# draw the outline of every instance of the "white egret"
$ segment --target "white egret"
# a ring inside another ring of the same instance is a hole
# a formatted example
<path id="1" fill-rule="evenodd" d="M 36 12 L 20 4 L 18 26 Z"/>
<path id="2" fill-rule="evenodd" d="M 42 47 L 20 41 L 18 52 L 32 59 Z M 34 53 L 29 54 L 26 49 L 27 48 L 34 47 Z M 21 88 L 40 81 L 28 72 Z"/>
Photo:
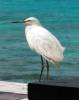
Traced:
<path id="1" fill-rule="evenodd" d="M 33 17 L 30 17 L 28 18 L 23 21 L 25 24 L 25 35 L 30 48 L 35 51 L 41 56 L 42 66 L 40 77 L 39 81 L 40 81 L 42 76 L 45 65 L 44 67 L 44 59 L 46 60 L 47 74 L 47 80 L 49 76 L 49 66 L 48 61 L 52 63 L 57 66 L 62 61 L 64 57 L 63 55 L 65 48 L 66 47 L 63 47 L 59 41 L 54 35 L 41 25 L 41 24 L 37 18 Z M 22 21 L 17 21 L 13 23 L 18 23 Z"/>

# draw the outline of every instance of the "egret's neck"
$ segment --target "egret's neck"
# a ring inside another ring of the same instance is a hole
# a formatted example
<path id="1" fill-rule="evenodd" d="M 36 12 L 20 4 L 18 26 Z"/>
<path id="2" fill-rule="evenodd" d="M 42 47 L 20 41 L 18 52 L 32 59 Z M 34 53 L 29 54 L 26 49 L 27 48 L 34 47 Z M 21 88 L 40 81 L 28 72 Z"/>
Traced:
<path id="1" fill-rule="evenodd" d="M 31 25 L 27 25 L 26 24 L 25 29 L 31 29 L 32 28 L 42 26 L 38 24 L 33 24 Z"/>
<path id="2" fill-rule="evenodd" d="M 25 26 L 25 34 L 30 33 L 31 30 L 36 29 L 38 29 L 36 28 L 42 26 L 40 25 L 29 25 Z"/>
<path id="3" fill-rule="evenodd" d="M 25 33 L 26 33 L 34 27 L 33 25 L 29 25 L 25 26 Z"/>

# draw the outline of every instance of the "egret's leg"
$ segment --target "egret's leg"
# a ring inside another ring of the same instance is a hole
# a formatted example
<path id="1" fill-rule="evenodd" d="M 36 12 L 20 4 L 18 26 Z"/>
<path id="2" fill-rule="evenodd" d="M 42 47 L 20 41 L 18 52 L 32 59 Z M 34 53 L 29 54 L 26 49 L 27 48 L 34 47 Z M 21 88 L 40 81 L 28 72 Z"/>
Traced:
<path id="1" fill-rule="evenodd" d="M 46 59 L 47 69 L 47 81 L 49 78 L 49 64 L 47 60 Z"/>
<path id="2" fill-rule="evenodd" d="M 39 81 L 40 82 L 43 72 L 44 68 L 44 63 L 42 55 L 41 57 L 41 61 L 42 67 L 40 76 Z"/>

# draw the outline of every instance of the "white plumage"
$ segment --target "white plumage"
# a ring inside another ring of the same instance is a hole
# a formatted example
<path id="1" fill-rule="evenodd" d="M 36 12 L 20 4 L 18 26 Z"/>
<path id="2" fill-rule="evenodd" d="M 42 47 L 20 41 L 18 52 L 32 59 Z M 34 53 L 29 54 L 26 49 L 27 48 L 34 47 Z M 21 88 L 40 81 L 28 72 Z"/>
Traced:
<path id="1" fill-rule="evenodd" d="M 52 62 L 54 64 L 58 63 L 62 61 L 64 57 L 63 55 L 64 49 L 65 49 L 54 35 L 50 33 L 47 29 L 43 27 L 37 19 L 33 17 L 31 17 L 25 20 L 25 24 L 27 25 L 25 28 L 25 33 L 27 41 L 31 49 L 35 50 L 39 55 L 43 55 L 41 56 L 43 57 L 50 62 Z"/>
<path id="2" fill-rule="evenodd" d="M 29 17 L 31 18 L 28 18 L 23 21 L 16 21 L 11 23 L 25 23 L 26 27 L 25 28 L 25 35 L 28 43 L 31 49 L 35 51 L 40 55 L 41 55 L 41 59 L 42 63 L 41 61 L 42 67 L 41 72 L 39 80 L 40 82 L 43 73 L 44 67 L 45 67 L 43 58 L 47 59 L 46 60 L 47 74 L 47 79 L 49 79 L 49 66 L 48 61 L 52 63 L 57 66 L 59 66 L 59 62 L 60 62 L 62 61 L 64 57 L 63 54 L 65 49 L 61 44 L 59 41 L 54 35 L 41 25 L 38 19 L 34 17 Z"/>

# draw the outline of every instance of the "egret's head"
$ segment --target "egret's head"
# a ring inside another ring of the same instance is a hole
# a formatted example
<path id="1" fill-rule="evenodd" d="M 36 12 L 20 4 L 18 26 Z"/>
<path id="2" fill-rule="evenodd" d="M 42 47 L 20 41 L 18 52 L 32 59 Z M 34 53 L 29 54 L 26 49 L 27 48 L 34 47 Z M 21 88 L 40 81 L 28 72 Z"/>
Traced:
<path id="1" fill-rule="evenodd" d="M 25 25 L 28 25 L 26 26 L 31 25 L 40 25 L 40 23 L 38 19 L 34 17 L 30 17 L 24 20 Z"/>

